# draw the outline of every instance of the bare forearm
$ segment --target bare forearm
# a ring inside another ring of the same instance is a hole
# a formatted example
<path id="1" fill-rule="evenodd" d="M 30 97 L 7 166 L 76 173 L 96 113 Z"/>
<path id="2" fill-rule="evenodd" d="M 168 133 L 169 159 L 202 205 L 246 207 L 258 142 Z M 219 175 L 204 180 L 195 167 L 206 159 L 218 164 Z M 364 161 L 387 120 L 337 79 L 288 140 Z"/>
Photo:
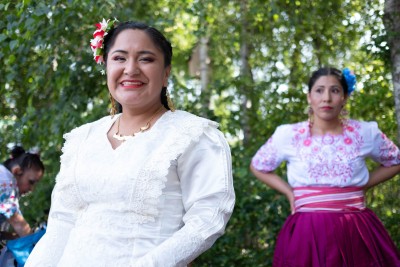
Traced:
<path id="1" fill-rule="evenodd" d="M 250 168 L 251 172 L 261 181 L 270 187 L 278 191 L 286 196 L 289 202 L 292 215 L 295 211 L 294 196 L 293 191 L 290 185 L 275 173 L 264 173 L 257 170 L 251 165 Z"/>
<path id="2" fill-rule="evenodd" d="M 8 220 L 14 230 L 20 237 L 25 236 L 31 233 L 31 228 L 21 214 L 17 213 L 16 213 Z"/>
<path id="3" fill-rule="evenodd" d="M 388 167 L 380 166 L 370 173 L 370 177 L 368 182 L 365 186 L 366 190 L 390 179 L 394 176 L 400 172 L 400 165 L 396 165 L 394 166 Z"/>
<path id="4" fill-rule="evenodd" d="M 264 173 L 257 170 L 255 170 L 253 166 L 250 166 L 250 169 L 255 176 L 261 181 L 270 187 L 278 191 L 286 196 L 288 196 L 292 194 L 292 189 L 289 184 L 276 174 L 274 173 Z"/>

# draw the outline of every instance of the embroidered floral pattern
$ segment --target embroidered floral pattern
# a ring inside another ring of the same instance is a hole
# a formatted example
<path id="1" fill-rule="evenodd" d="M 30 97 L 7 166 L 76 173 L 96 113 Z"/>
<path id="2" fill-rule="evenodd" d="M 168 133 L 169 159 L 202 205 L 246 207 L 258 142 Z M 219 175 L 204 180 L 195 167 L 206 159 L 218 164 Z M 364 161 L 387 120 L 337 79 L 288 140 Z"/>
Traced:
<path id="1" fill-rule="evenodd" d="M 335 183 L 342 183 L 348 181 L 353 176 L 352 163 L 359 155 L 364 141 L 357 129 L 360 129 L 360 125 L 355 121 L 350 121 L 351 125 L 344 127 L 344 131 L 342 135 L 334 135 L 328 134 L 321 136 L 311 136 L 309 130 L 303 132 L 297 130 L 298 126 L 302 129 L 308 129 L 305 122 L 295 125 L 294 126 L 295 135 L 294 136 L 292 142 L 297 155 L 302 161 L 307 162 L 307 172 L 312 183 L 319 183 L 323 180 L 329 180 Z M 305 140 L 302 142 L 299 140 Z"/>
<path id="2" fill-rule="evenodd" d="M 400 157 L 399 150 L 395 144 L 389 139 L 388 139 L 384 133 L 381 133 L 381 137 L 382 141 L 380 146 L 379 149 L 379 158 L 378 160 L 385 166 L 390 166 L 394 164 L 400 160 Z"/>
<path id="3" fill-rule="evenodd" d="M 252 164 L 256 169 L 264 172 L 268 172 L 272 171 L 277 168 L 280 163 L 277 159 L 277 149 L 274 145 L 273 140 L 273 136 L 269 138 L 269 139 L 259 150 L 256 155 L 252 160 Z"/>
<path id="4" fill-rule="evenodd" d="M 310 138 L 306 138 L 308 139 L 304 140 L 303 144 L 305 145 L 303 146 L 307 146 L 307 147 L 311 145 L 312 142 Z"/>
<path id="5" fill-rule="evenodd" d="M 347 138 L 344 139 L 344 143 L 348 145 L 352 144 L 352 139 L 347 137 Z"/>
<path id="6" fill-rule="evenodd" d="M 343 133 L 339 135 L 311 136 L 309 131 L 308 122 L 302 122 L 295 124 L 280 126 L 266 144 L 262 146 L 253 158 L 252 164 L 258 171 L 268 172 L 272 171 L 278 167 L 284 160 L 288 162 L 287 169 L 289 183 L 293 186 L 323 185 L 348 186 L 363 186 L 368 179 L 369 173 L 365 163 L 365 158 L 369 157 L 385 166 L 389 166 L 400 164 L 400 152 L 396 145 L 383 134 L 381 132 L 375 122 L 361 122 L 353 120 L 349 120 L 345 122 Z"/>

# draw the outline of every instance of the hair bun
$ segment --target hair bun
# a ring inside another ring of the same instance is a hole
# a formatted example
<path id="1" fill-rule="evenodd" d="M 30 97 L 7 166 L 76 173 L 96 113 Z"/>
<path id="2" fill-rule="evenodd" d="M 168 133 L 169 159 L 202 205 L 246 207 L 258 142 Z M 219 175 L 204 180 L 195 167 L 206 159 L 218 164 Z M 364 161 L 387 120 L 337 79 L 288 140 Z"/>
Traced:
<path id="1" fill-rule="evenodd" d="M 14 159 L 19 157 L 20 156 L 25 153 L 25 149 L 21 146 L 14 146 L 11 151 L 11 158 L 15 158 Z"/>

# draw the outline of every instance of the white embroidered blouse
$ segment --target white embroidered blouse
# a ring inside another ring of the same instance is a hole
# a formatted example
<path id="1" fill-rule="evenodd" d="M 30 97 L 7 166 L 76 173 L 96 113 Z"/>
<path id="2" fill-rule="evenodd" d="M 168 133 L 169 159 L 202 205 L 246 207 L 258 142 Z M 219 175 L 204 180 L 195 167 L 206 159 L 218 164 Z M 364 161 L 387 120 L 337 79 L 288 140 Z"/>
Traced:
<path id="1" fill-rule="evenodd" d="M 283 161 L 287 161 L 287 175 L 289 184 L 293 187 L 306 186 L 337 186 L 341 187 L 352 186 L 364 186 L 368 181 L 369 177 L 369 173 L 365 163 L 365 158 L 369 157 L 385 166 L 391 166 L 400 164 L 400 153 L 398 147 L 381 132 L 378 127 L 376 122 L 364 122 L 352 120 L 348 120 L 341 135 L 335 135 L 311 136 L 307 122 L 279 126 L 270 138 L 258 151 L 252 159 L 252 166 L 256 169 L 263 172 L 270 172 L 276 169 Z"/>
<path id="2" fill-rule="evenodd" d="M 113 119 L 106 117 L 97 121 L 80 127 L 65 135 L 65 142 L 61 159 L 61 168 L 56 180 L 46 234 L 36 246 L 25 267 L 84 267 L 117 267 L 185 266 L 212 245 L 218 237 L 222 235 L 234 207 L 234 194 L 231 167 L 230 149 L 221 132 L 216 129 L 217 123 L 196 116 L 182 111 L 168 111 L 156 122 L 150 130 L 139 134 L 125 142 L 114 150 L 107 139 L 107 133 L 117 116 Z"/>

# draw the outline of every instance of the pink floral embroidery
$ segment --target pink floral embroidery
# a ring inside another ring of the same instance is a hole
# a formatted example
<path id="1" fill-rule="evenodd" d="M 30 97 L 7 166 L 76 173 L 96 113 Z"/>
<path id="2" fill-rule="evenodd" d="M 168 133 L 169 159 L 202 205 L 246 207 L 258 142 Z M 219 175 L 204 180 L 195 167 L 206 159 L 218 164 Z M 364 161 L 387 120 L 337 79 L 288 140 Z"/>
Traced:
<path id="1" fill-rule="evenodd" d="M 272 141 L 273 141 L 273 135 L 258 151 L 252 160 L 252 166 L 253 166 L 258 170 L 264 172 L 268 172 L 272 171 L 276 168 L 277 168 L 280 163 L 278 160 L 277 150 Z"/>
<path id="2" fill-rule="evenodd" d="M 306 134 L 301 134 L 301 129 L 305 129 L 306 122 L 293 125 L 294 135 L 292 138 L 292 144 L 296 152 L 296 157 L 300 159 L 300 161 L 306 163 L 306 171 L 310 183 L 325 183 L 329 181 L 330 184 L 340 184 L 349 181 L 353 175 L 352 165 L 349 163 L 358 157 L 364 142 L 359 130 L 361 129 L 360 123 L 349 120 L 349 124 L 345 129 L 344 135 L 334 136 L 310 137 L 306 129 Z"/>
<path id="3" fill-rule="evenodd" d="M 295 174 L 291 176 L 297 182 L 307 184 L 320 184 L 341 185 L 349 182 L 362 170 L 365 157 L 369 156 L 386 166 L 391 166 L 395 164 L 400 164 L 400 152 L 396 145 L 391 141 L 381 132 L 372 131 L 373 137 L 373 147 L 369 145 L 365 147 L 365 142 L 371 142 L 368 134 L 369 125 L 365 130 L 362 123 L 352 120 L 348 120 L 345 127 L 342 135 L 334 135 L 327 143 L 327 137 L 315 136 L 310 135 L 307 121 L 303 122 L 286 126 L 279 134 L 285 135 L 278 144 L 276 139 L 270 138 L 267 143 L 262 146 L 254 157 L 252 161 L 253 166 L 260 171 L 267 172 L 276 169 L 283 160 L 287 160 L 289 164 L 287 168 Z"/>
<path id="4" fill-rule="evenodd" d="M 398 164 L 399 159 L 399 155 L 400 153 L 398 147 L 389 139 L 388 139 L 384 133 L 381 133 L 382 142 L 379 147 L 379 161 L 385 166 L 390 166 Z"/>
<path id="5" fill-rule="evenodd" d="M 344 143 L 348 145 L 352 144 L 352 139 L 347 137 L 347 138 L 344 139 Z"/>
<path id="6" fill-rule="evenodd" d="M 330 134 L 327 134 L 322 137 L 322 142 L 327 145 L 330 145 L 334 143 L 335 142 L 335 138 L 334 136 Z"/>

